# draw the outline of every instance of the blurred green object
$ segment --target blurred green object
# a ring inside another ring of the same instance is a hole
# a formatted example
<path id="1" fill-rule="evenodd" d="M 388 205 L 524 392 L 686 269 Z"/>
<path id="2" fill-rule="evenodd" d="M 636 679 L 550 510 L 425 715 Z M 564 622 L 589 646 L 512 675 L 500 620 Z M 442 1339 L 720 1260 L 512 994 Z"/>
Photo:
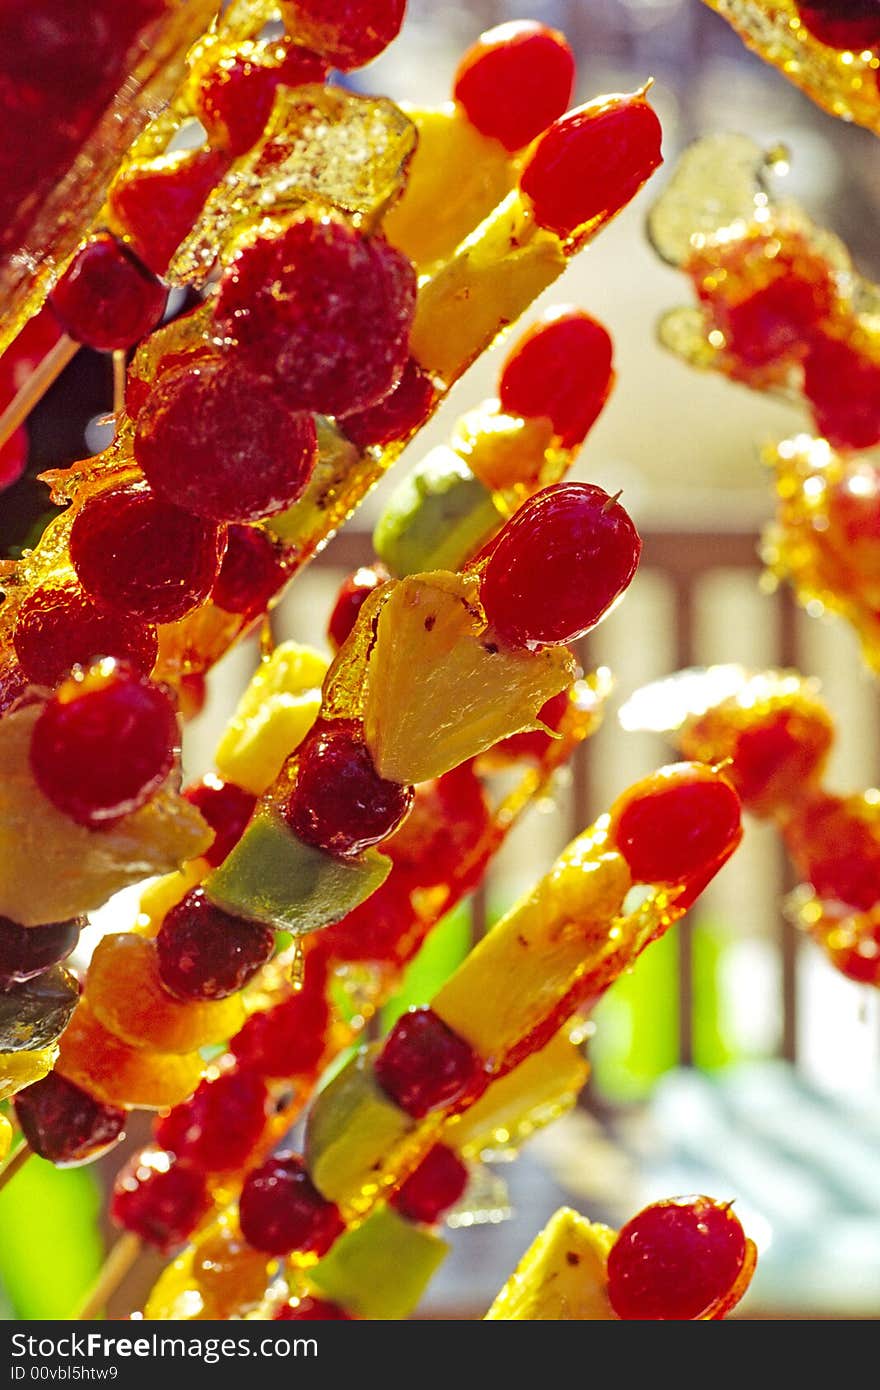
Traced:
<path id="1" fill-rule="evenodd" d="M 632 971 L 619 978 L 592 1015 L 597 1029 L 587 1051 L 593 1070 L 593 1081 L 598 1091 L 610 1101 L 633 1102 L 646 1098 L 659 1078 L 678 1064 L 678 930 L 673 929 L 646 950 Z"/>
<path id="2" fill-rule="evenodd" d="M 70 1318 L 77 1310 L 95 1280 L 103 1262 L 104 1250 L 100 1234 L 101 1194 L 93 1171 L 86 1169 L 57 1169 L 38 1157 L 31 1157 L 0 1194 L 0 1279 L 7 1318 L 45 1320 Z"/>
<path id="3" fill-rule="evenodd" d="M 722 966 L 731 941 L 730 934 L 720 925 L 709 920 L 699 922 L 693 933 L 693 994 L 695 1005 L 693 1024 L 693 1041 L 694 1063 L 700 1069 L 708 1071 L 745 1059 L 746 1053 L 726 1026 L 722 982 Z"/>
<path id="4" fill-rule="evenodd" d="M 433 928 L 419 952 L 406 968 L 400 988 L 389 1000 L 381 1012 L 382 1032 L 388 1031 L 400 1015 L 410 1008 L 425 1005 L 466 955 L 471 947 L 471 912 L 469 904 L 465 902 L 458 905 Z"/>

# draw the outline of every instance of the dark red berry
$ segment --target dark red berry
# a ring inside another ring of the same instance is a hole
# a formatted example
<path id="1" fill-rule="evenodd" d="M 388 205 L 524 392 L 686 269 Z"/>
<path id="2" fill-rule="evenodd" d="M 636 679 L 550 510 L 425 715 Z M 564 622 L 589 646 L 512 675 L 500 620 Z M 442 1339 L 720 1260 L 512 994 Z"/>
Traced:
<path id="1" fill-rule="evenodd" d="M 336 1204 L 323 1198 L 311 1182 L 302 1159 L 289 1152 L 274 1156 L 249 1174 L 242 1189 L 239 1205 L 241 1232 L 252 1247 L 268 1254 L 281 1255 L 294 1251 L 323 1255 L 345 1228 Z"/>
<path id="2" fill-rule="evenodd" d="M 14 431 L 0 447 L 0 493 L 10 487 L 20 479 L 26 469 L 29 443 L 26 427 L 22 426 Z"/>
<path id="3" fill-rule="evenodd" d="M 705 1197 L 686 1197 L 658 1202 L 644 1209 L 622 1228 L 608 1256 L 608 1296 L 617 1315 L 624 1320 L 697 1320 L 730 1291 L 740 1275 L 746 1256 L 746 1239 L 741 1225 L 730 1206 Z"/>
<path id="4" fill-rule="evenodd" d="M 161 320 L 165 308 L 167 289 L 114 237 L 105 233 L 90 240 L 76 255 L 52 294 L 50 303 L 67 333 L 78 341 L 101 352 L 127 348 L 136 343 Z"/>
<path id="5" fill-rule="evenodd" d="M 0 917 L 0 990 L 24 982 L 41 974 L 55 964 L 65 959 L 76 946 L 81 930 L 86 924 L 85 918 L 75 918 L 68 921 L 32 927 L 24 927 L 5 917 Z"/>
<path id="6" fill-rule="evenodd" d="M 331 6 L 324 0 L 283 0 L 282 9 L 288 28 L 303 41 L 324 55 L 332 66 L 344 71 L 361 67 L 379 55 L 397 35 L 403 22 L 406 0 L 335 0 Z"/>
<path id="7" fill-rule="evenodd" d="M 202 1173 L 192 1166 L 176 1161 L 173 1155 L 157 1148 L 147 1148 L 134 1157 L 117 1176 L 110 1207 L 110 1216 L 116 1224 L 166 1253 L 181 1244 L 191 1235 L 212 1204 Z"/>
<path id="8" fill-rule="evenodd" d="M 76 665 L 86 666 L 96 658 L 109 657 L 128 662 L 136 670 L 147 676 L 155 664 L 158 647 L 155 627 L 140 623 L 93 599 L 77 583 L 39 587 L 26 597 L 18 611 L 13 632 L 13 644 L 22 669 L 30 681 L 52 687 Z"/>
<path id="9" fill-rule="evenodd" d="M 327 1030 L 330 1016 L 326 992 L 326 970 L 324 961 L 314 950 L 307 953 L 303 985 L 287 999 L 269 1009 L 255 1012 L 231 1042 L 231 1050 L 241 1065 L 267 1078 L 285 1078 L 309 1073 L 320 1063 L 327 1046 Z"/>
<path id="10" fill-rule="evenodd" d="M 203 856 L 213 868 L 222 862 L 241 837 L 251 817 L 257 798 L 251 793 L 231 782 L 225 782 L 214 774 L 207 774 L 203 780 L 186 788 L 183 793 L 184 797 L 198 809 L 215 834 L 214 840 Z"/>
<path id="11" fill-rule="evenodd" d="M 234 1069 L 202 1082 L 189 1100 L 175 1107 L 156 1124 L 155 1141 L 164 1149 L 209 1173 L 218 1173 L 240 1168 L 246 1164 L 264 1132 L 268 1095 L 264 1082 L 250 1071 Z"/>
<path id="12" fill-rule="evenodd" d="M 283 1304 L 273 1315 L 273 1320 L 352 1320 L 351 1315 L 345 1312 L 338 1304 L 317 1297 L 305 1296 L 292 1303 Z"/>
<path id="13" fill-rule="evenodd" d="M 405 440 L 426 421 L 432 410 L 437 393 L 430 377 L 409 357 L 399 382 L 378 404 L 365 410 L 340 417 L 338 423 L 348 439 L 362 449 L 369 446 L 384 447 L 393 442 Z"/>
<path id="14" fill-rule="evenodd" d="M 308 83 L 324 83 L 329 66 L 322 57 L 286 39 L 259 46 L 248 40 L 239 51 L 227 51 L 216 66 L 205 72 L 198 73 L 196 112 L 215 144 L 223 146 L 233 155 L 240 155 L 255 144 L 265 129 L 279 85 L 294 87 Z"/>
<path id="15" fill-rule="evenodd" d="M 596 219 L 608 219 L 623 208 L 662 162 L 660 123 L 644 97 L 614 95 L 580 106 L 555 122 L 541 137 L 527 161 L 520 178 L 520 186 L 532 203 L 536 221 L 563 238 Z"/>
<path id="16" fill-rule="evenodd" d="M 804 363 L 804 392 L 811 404 L 817 429 L 833 447 L 844 449 L 868 449 L 880 442 L 880 363 L 864 355 L 844 341 L 819 337 L 811 345 Z"/>
<path id="17" fill-rule="evenodd" d="M 474 126 L 484 135 L 498 139 L 508 150 L 515 151 L 528 144 L 566 111 L 573 91 L 575 74 L 574 56 L 563 34 L 535 21 L 525 20 L 506 23 L 486 32 L 464 55 L 456 72 L 453 93 Z"/>
<path id="18" fill-rule="evenodd" d="M 93 1161 L 124 1139 L 125 1111 L 103 1104 L 57 1072 L 50 1072 L 46 1077 L 19 1092 L 14 1099 L 16 1118 L 26 1140 L 35 1153 L 59 1167 L 71 1166 Z"/>
<path id="19" fill-rule="evenodd" d="M 275 942 L 274 934 L 269 927 L 233 916 L 216 907 L 200 888 L 195 888 L 167 913 L 156 939 L 160 978 L 169 992 L 183 999 L 205 1000 L 225 998 L 241 989 L 271 957 Z"/>
<path id="20" fill-rule="evenodd" d="M 512 415 L 549 418 L 555 432 L 564 448 L 572 448 L 582 443 L 606 402 L 614 383 L 612 340 L 603 326 L 584 312 L 576 309 L 559 308 L 548 311 L 516 343 L 506 359 L 499 378 L 499 398 L 503 411 Z"/>
<path id="21" fill-rule="evenodd" d="M 459 882 L 463 866 L 486 841 L 491 824 L 491 813 L 483 785 L 470 764 L 463 764 L 435 780 L 417 786 L 412 813 L 383 849 L 391 858 L 397 870 L 405 870 L 417 886 L 426 887 Z M 363 904 L 364 910 L 376 900 L 372 897 Z"/>
<path id="22" fill-rule="evenodd" d="M 75 517 L 70 536 L 70 557 L 82 586 L 91 596 L 144 622 L 166 623 L 178 620 L 205 601 L 217 577 L 225 546 L 225 532 L 218 524 L 184 511 L 159 499 L 146 484 L 134 483 L 105 490 L 92 496 Z"/>
<path id="23" fill-rule="evenodd" d="M 152 161 L 136 161 L 116 179 L 110 190 L 108 205 L 113 224 L 126 238 L 145 265 L 157 275 L 164 275 L 178 247 L 191 230 L 208 196 L 220 179 L 226 166 L 226 159 L 222 152 L 211 149 L 193 149 L 160 156 Z"/>
<path id="24" fill-rule="evenodd" d="M 410 1221 L 433 1224 L 460 1199 L 468 1183 L 468 1171 L 466 1166 L 454 1151 L 444 1144 L 438 1143 L 431 1148 L 414 1171 L 406 1180 L 392 1198 L 392 1204 Z"/>
<path id="25" fill-rule="evenodd" d="M 379 777 L 367 747 L 355 731 L 343 724 L 327 723 L 312 731 L 299 750 L 296 781 L 284 812 L 287 821 L 300 838 L 333 854 L 346 855 L 356 854 L 385 838 L 400 824 L 412 804 L 413 788 Z"/>
<path id="26" fill-rule="evenodd" d="M 353 628 L 364 601 L 376 588 L 390 579 L 390 574 L 380 562 L 368 567 L 361 567 L 345 579 L 340 589 L 328 622 L 327 634 L 333 648 L 337 650 L 342 646 Z"/>
<path id="27" fill-rule="evenodd" d="M 57 808 L 83 826 L 95 827 L 112 822 L 144 805 L 169 776 L 180 740 L 175 707 L 165 691 L 127 667 L 108 660 L 65 682 L 44 708 L 33 729 L 30 758 L 34 776 L 42 792 Z"/>
<path id="28" fill-rule="evenodd" d="M 859 52 L 880 47 L 880 5 L 877 0 L 811 0 L 810 4 L 798 3 L 798 12 L 800 20 L 810 33 L 821 42 L 835 49 Z"/>
<path id="29" fill-rule="evenodd" d="M 317 458 L 317 434 L 312 416 L 291 409 L 237 358 L 216 357 L 192 366 L 179 366 L 162 374 L 137 418 L 134 446 L 136 458 L 156 493 L 180 508 L 217 521 L 252 521 L 280 512 L 296 502 L 308 482 Z"/>
<path id="30" fill-rule="evenodd" d="M 635 882 L 679 884 L 717 863 L 735 847 L 741 835 L 740 801 L 732 785 L 720 774 L 700 763 L 679 763 L 664 768 L 630 787 L 611 807 L 610 841 L 626 859 Z"/>
<path id="31" fill-rule="evenodd" d="M 482 1064 L 467 1042 L 456 1035 L 428 1008 L 407 1011 L 395 1024 L 376 1060 L 374 1073 L 385 1092 L 409 1115 L 419 1118 L 456 1100 L 479 1075 Z"/>
<path id="32" fill-rule="evenodd" d="M 275 546 L 266 532 L 253 526 L 230 525 L 227 532 L 227 547 L 211 597 L 214 603 L 228 612 L 237 613 L 249 620 L 265 611 L 271 598 L 279 591 L 287 576 Z"/>
<path id="33" fill-rule="evenodd" d="M 333 958 L 342 961 L 391 961 L 398 963 L 405 944 L 413 939 L 420 941 L 424 933 L 420 931 L 421 918 L 413 905 L 411 893 L 422 885 L 408 870 L 392 868 L 391 873 L 373 894 L 339 922 L 322 930 L 322 938 Z"/>
<path id="34" fill-rule="evenodd" d="M 380 402 L 398 383 L 408 360 L 408 339 L 415 306 L 416 275 L 408 259 L 379 236 L 367 237 L 333 213 L 320 218 L 303 213 L 294 216 L 280 235 L 259 237 L 238 252 L 221 280 L 215 311 L 219 330 L 235 339 L 251 366 L 279 383 L 290 406 L 336 416 L 364 410 Z"/>
<path id="35" fill-rule="evenodd" d="M 627 512 L 601 488 L 585 483 L 568 483 L 545 489 L 526 501 L 501 531 L 490 552 L 481 587 L 481 600 L 488 620 L 504 639 L 515 646 L 568 643 L 594 628 L 634 578 L 642 543 Z"/>

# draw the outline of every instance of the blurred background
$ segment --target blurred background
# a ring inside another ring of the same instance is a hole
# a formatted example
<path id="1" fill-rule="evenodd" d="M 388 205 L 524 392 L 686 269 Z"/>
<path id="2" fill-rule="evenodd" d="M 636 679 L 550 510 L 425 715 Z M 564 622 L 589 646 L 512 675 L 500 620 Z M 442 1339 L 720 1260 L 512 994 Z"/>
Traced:
<path id="1" fill-rule="evenodd" d="M 610 666 L 617 684 L 605 725 L 554 795 L 517 830 L 478 899 L 437 928 L 384 1021 L 412 1003 L 424 1003 L 470 943 L 629 782 L 671 757 L 660 738 L 621 732 L 615 710 L 638 685 L 685 665 L 738 661 L 750 666 L 793 665 L 820 679 L 840 729 L 829 780 L 837 789 L 862 788 L 880 775 L 877 693 L 847 629 L 797 611 L 787 595 L 763 593 L 757 548 L 761 528 L 774 512 L 771 480 L 760 460 L 761 445 L 806 427 L 798 409 L 686 368 L 655 344 L 655 324 L 662 311 L 689 298 L 686 280 L 657 260 L 644 237 L 644 216 L 683 147 L 698 135 L 731 129 L 792 151 L 786 191 L 848 242 L 861 273 L 880 279 L 880 146 L 867 132 L 833 121 L 742 47 L 733 32 L 698 0 L 472 0 L 468 3 L 411 0 L 405 33 L 375 65 L 356 75 L 360 87 L 422 104 L 447 100 L 458 57 L 483 29 L 512 18 L 534 17 L 565 31 L 579 59 L 578 101 L 655 81 L 652 99 L 664 125 L 665 168 L 538 304 L 575 302 L 603 321 L 615 340 L 618 387 L 583 450 L 575 473 L 623 496 L 645 539 L 643 565 L 625 603 L 589 641 L 583 664 Z M 479 1317 L 547 1217 L 562 1202 L 616 1226 L 653 1198 L 697 1191 L 732 1200 L 761 1251 L 758 1274 L 738 1315 L 750 1318 L 872 1318 L 880 1315 L 880 1012 L 877 995 L 844 980 L 782 919 L 780 900 L 789 885 L 774 834 L 751 823 L 743 847 L 683 925 L 653 948 L 599 1006 L 589 1053 L 594 1071 L 581 1107 L 534 1140 L 518 1163 L 503 1165 L 482 1209 L 452 1232 L 453 1249 L 420 1314 L 432 1318 Z M 96 1170 L 59 1174 L 32 1162 L 0 1198 L 0 1307 L 6 1317 L 65 1315 L 102 1255 L 101 1191 L 120 1163 L 118 1152 Z M 371 556 L 369 533 L 394 474 L 293 589 L 276 616 L 276 634 L 323 646 L 326 617 L 342 575 Z M 80 455 L 82 434 L 109 408 L 109 365 L 83 351 L 44 403 L 32 442 L 31 474 Z M 210 675 L 208 706 L 190 728 L 185 758 L 190 777 L 209 769 L 214 744 L 258 658 L 251 641 L 234 652 Z M 493 392 L 498 348 L 468 374 L 415 445 L 419 455 L 446 439 L 456 416 Z M 7 546 L 21 545 L 46 496 L 27 480 L 0 501 L 0 531 Z M 125 1315 L 144 1291 L 129 1282 L 114 1313 Z"/>

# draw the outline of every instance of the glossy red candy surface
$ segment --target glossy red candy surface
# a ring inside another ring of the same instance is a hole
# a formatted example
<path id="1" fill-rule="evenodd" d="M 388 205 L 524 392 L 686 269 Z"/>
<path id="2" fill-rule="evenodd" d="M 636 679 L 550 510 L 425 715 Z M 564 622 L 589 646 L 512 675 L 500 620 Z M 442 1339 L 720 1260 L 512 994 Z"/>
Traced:
<path id="1" fill-rule="evenodd" d="M 433 1224 L 458 1201 L 464 1192 L 468 1181 L 468 1169 L 455 1152 L 446 1145 L 439 1143 L 431 1148 L 418 1166 L 393 1196 L 392 1205 L 411 1221 Z"/>
<path id="2" fill-rule="evenodd" d="M 519 339 L 504 362 L 499 381 L 499 398 L 503 411 L 525 417 L 548 417 L 564 448 L 572 448 L 583 441 L 608 398 L 614 382 L 612 339 L 603 326 L 581 310 L 561 308 L 547 312 Z"/>
<path id="3" fill-rule="evenodd" d="M 482 134 L 497 139 L 510 151 L 518 150 L 529 143 L 566 111 L 573 91 L 575 74 L 574 56 L 563 34 L 535 21 L 521 20 L 503 24 L 483 34 L 464 56 L 456 72 L 453 93 L 473 124 Z"/>
<path id="4" fill-rule="evenodd" d="M 160 979 L 170 993 L 184 1000 L 213 1000 L 225 998 L 241 989 L 270 958 L 274 950 L 275 936 L 271 929 L 258 923 L 231 916 L 212 904 L 201 888 L 195 888 L 166 914 L 156 940 Z"/>
<path id="5" fill-rule="evenodd" d="M 296 1155 L 284 1153 L 274 1156 L 248 1175 L 241 1193 L 239 1212 L 242 1234 L 253 1247 L 268 1254 L 281 1255 L 294 1250 L 322 1255 L 330 1247 L 343 1229 L 343 1223 L 336 1205 L 323 1198 L 311 1182 L 302 1159 Z"/>
<path id="6" fill-rule="evenodd" d="M 418 1118 L 457 1099 L 482 1070 L 480 1061 L 468 1044 L 454 1033 L 428 1008 L 407 1011 L 395 1024 L 376 1060 L 374 1073 L 385 1092 L 409 1115 Z"/>
<path id="7" fill-rule="evenodd" d="M 342 646 L 353 628 L 364 601 L 379 585 L 390 579 L 390 574 L 382 564 L 378 562 L 368 567 L 361 567 L 346 578 L 341 586 L 328 622 L 327 635 L 333 647 L 337 650 Z"/>
<path id="8" fill-rule="evenodd" d="M 284 812 L 286 821 L 300 838 L 333 854 L 344 855 L 356 854 L 384 839 L 400 824 L 412 805 L 413 788 L 379 777 L 368 749 L 356 731 L 334 720 L 314 729 L 299 750 L 296 781 Z"/>
<path id="9" fill-rule="evenodd" d="M 161 320 L 165 307 L 168 290 L 115 237 L 105 233 L 92 239 L 78 252 L 52 294 L 50 303 L 65 331 L 78 341 L 100 351 L 128 348 L 136 343 Z"/>
<path id="10" fill-rule="evenodd" d="M 265 611 L 270 599 L 277 593 L 285 582 L 286 574 L 273 541 L 265 531 L 253 526 L 234 524 L 227 527 L 227 544 L 216 582 L 211 594 L 212 601 L 228 612 L 238 613 L 250 620 Z"/>
<path id="11" fill-rule="evenodd" d="M 739 796 L 726 778 L 701 763 L 682 763 L 669 766 L 633 785 L 612 805 L 609 838 L 627 861 L 635 882 L 675 884 L 683 882 L 716 864 L 737 844 L 741 833 Z"/>
<path id="12" fill-rule="evenodd" d="M 77 583 L 67 582 L 59 585 L 39 586 L 24 599 L 17 615 L 13 632 L 13 643 L 22 671 L 32 682 L 52 687 L 76 665 L 86 666 L 96 658 L 111 657 L 125 661 L 142 674 L 149 674 L 155 664 L 158 648 L 155 626 L 141 623 L 93 599 Z"/>
<path id="13" fill-rule="evenodd" d="M 123 1139 L 126 1115 L 123 1110 L 101 1103 L 57 1072 L 50 1072 L 47 1076 L 18 1093 L 14 1101 L 16 1118 L 24 1136 L 33 1151 L 56 1166 L 72 1166 L 95 1160 Z"/>
<path id="14" fill-rule="evenodd" d="M 213 868 L 221 863 L 241 837 L 251 817 L 256 801 L 256 796 L 233 783 L 224 781 L 214 774 L 207 774 L 203 780 L 184 789 L 183 796 L 199 810 L 215 834 L 215 839 L 203 856 Z"/>
<path id="15" fill-rule="evenodd" d="M 110 1206 L 110 1216 L 116 1224 L 166 1253 L 188 1239 L 212 1204 L 203 1175 L 194 1167 L 174 1160 L 174 1155 L 150 1147 L 134 1157 L 117 1177 Z"/>
<path id="16" fill-rule="evenodd" d="M 403 22 L 406 0 L 335 0 L 332 5 L 323 0 L 283 0 L 282 9 L 291 29 L 304 41 L 324 55 L 333 66 L 345 71 L 363 66 L 379 55 L 397 35 Z"/>
<path id="17" fill-rule="evenodd" d="M 160 1119 L 155 1130 L 156 1141 L 164 1149 L 208 1172 L 217 1173 L 239 1168 L 247 1162 L 264 1131 L 268 1094 L 263 1081 L 252 1073 L 241 1069 L 234 1069 L 202 1082 L 191 1098 Z"/>
<path id="18" fill-rule="evenodd" d="M 743 1267 L 746 1256 L 746 1239 L 741 1225 L 729 1204 L 722 1204 L 705 1197 L 687 1197 L 658 1202 L 644 1209 L 623 1227 L 608 1256 L 608 1294 L 615 1312 L 624 1320 L 690 1320 L 699 1319 L 732 1289 Z"/>

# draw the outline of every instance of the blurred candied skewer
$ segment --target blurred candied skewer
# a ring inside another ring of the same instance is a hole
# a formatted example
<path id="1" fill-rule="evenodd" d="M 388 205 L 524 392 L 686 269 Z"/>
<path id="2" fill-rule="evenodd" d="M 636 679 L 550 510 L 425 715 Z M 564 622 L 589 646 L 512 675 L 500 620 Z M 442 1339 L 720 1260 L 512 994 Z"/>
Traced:
<path id="1" fill-rule="evenodd" d="M 835 967 L 854 982 L 880 986 L 880 798 L 874 789 L 844 796 L 831 791 L 825 785 L 825 766 L 834 741 L 834 724 L 829 710 L 819 696 L 817 683 L 792 672 L 767 671 L 751 673 L 735 665 L 684 672 L 639 690 L 621 710 L 620 717 L 626 729 L 651 728 L 674 733 L 682 754 L 711 763 L 723 761 L 747 811 L 776 825 L 801 884 L 786 904 L 792 920 L 811 935 Z"/>

